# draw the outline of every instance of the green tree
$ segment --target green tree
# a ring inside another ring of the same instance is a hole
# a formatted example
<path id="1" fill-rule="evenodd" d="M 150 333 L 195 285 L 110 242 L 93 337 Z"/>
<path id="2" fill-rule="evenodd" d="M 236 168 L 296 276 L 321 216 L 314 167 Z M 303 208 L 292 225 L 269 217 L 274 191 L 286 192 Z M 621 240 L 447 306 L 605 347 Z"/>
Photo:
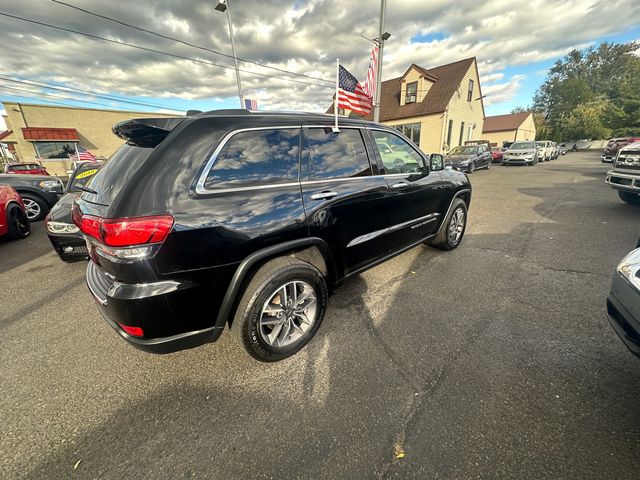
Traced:
<path id="1" fill-rule="evenodd" d="M 560 126 L 565 139 L 570 139 L 574 140 L 583 139 L 593 139 L 608 138 L 611 134 L 611 130 L 604 125 L 603 120 L 603 113 L 610 104 L 605 100 L 601 99 L 587 103 L 582 103 L 578 105 L 570 112 L 563 115 L 560 121 Z"/>

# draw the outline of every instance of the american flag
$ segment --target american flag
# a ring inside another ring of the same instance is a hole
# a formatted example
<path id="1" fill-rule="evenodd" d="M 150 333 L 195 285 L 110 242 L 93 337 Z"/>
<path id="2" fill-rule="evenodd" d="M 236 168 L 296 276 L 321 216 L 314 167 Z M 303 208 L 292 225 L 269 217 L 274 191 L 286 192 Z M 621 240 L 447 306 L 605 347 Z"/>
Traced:
<path id="1" fill-rule="evenodd" d="M 244 99 L 245 107 L 246 110 L 253 111 L 257 111 L 258 109 L 257 105 L 257 101 L 252 99 Z"/>
<path id="2" fill-rule="evenodd" d="M 94 154 L 80 146 L 81 145 L 76 145 L 76 155 L 69 155 L 70 159 L 77 161 L 95 161 L 97 160 Z"/>
<path id="3" fill-rule="evenodd" d="M 376 74 L 379 48 L 378 45 L 374 45 L 371 52 L 371 57 L 367 73 L 367 76 L 363 88 L 364 91 L 370 98 L 375 99 L 376 83 Z"/>
<path id="4" fill-rule="evenodd" d="M 371 99 L 364 91 L 362 87 L 355 77 L 351 74 L 340 64 L 339 71 L 338 108 L 342 108 L 350 110 L 363 115 L 366 115 L 370 113 L 372 103 Z"/>

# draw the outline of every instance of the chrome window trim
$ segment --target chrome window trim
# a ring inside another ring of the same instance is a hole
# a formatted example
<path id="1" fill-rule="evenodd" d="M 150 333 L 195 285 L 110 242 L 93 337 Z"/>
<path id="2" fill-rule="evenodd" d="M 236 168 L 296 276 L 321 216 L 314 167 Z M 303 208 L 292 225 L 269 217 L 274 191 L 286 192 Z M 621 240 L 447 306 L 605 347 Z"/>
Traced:
<path id="1" fill-rule="evenodd" d="M 224 136 L 208 160 L 196 184 L 195 190 L 197 194 L 204 194 L 217 193 L 223 191 L 235 191 L 249 189 L 256 189 L 256 187 L 267 188 L 273 188 L 282 185 L 280 184 L 255 186 L 239 187 L 234 187 L 219 189 L 206 189 L 205 186 L 206 179 L 221 151 L 232 137 L 237 134 L 252 131 L 291 129 L 302 129 L 302 125 L 276 125 L 272 126 L 243 128 L 230 131 Z"/>
<path id="2" fill-rule="evenodd" d="M 196 184 L 195 191 L 198 194 L 206 194 L 229 193 L 256 190 L 262 190 L 280 188 L 286 188 L 301 185 L 306 185 L 348 181 L 353 180 L 361 180 L 373 178 L 382 178 L 405 177 L 412 174 L 408 173 L 387 174 L 340 178 L 317 180 L 310 180 L 263 185 L 236 187 L 229 187 L 214 189 L 206 189 L 205 186 L 206 179 L 221 151 L 231 138 L 237 134 L 250 131 L 315 128 L 332 128 L 332 125 L 323 125 L 316 124 L 312 125 L 281 125 L 243 128 L 230 131 L 224 136 L 208 160 Z M 364 125 L 345 125 L 344 129 L 363 129 L 394 133 L 393 129 L 378 128 L 374 128 Z M 410 140 L 412 147 L 416 147 Z"/>

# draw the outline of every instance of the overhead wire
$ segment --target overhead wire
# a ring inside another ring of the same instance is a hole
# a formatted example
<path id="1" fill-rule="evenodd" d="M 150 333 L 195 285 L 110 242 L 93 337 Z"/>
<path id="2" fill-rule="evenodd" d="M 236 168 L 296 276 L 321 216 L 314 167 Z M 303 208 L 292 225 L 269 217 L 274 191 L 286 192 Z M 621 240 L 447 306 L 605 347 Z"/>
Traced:
<path id="1" fill-rule="evenodd" d="M 188 109 L 179 109 L 165 105 L 126 99 L 113 95 L 98 93 L 86 90 L 52 84 L 45 82 L 28 79 L 24 79 L 19 77 L 11 77 L 0 75 L 0 80 L 31 86 L 49 89 L 69 93 L 77 93 L 122 103 L 171 110 L 177 112 L 182 112 Z"/>
<path id="2" fill-rule="evenodd" d="M 65 6 L 95 17 L 119 24 L 126 27 L 162 38 L 170 40 L 187 46 L 228 58 L 237 60 L 244 63 L 250 63 L 265 68 L 296 76 L 303 77 L 332 84 L 335 81 L 295 72 L 281 68 L 228 54 L 206 47 L 189 42 L 184 40 L 130 24 L 120 20 L 82 8 L 72 4 L 58 0 L 49 0 L 54 3 Z"/>
<path id="3" fill-rule="evenodd" d="M 153 53 L 189 61 L 196 63 L 219 67 L 224 69 L 235 70 L 235 68 L 230 66 L 219 64 L 201 59 L 195 59 L 190 57 L 154 49 L 91 34 L 34 20 L 3 12 L 0 12 L 0 16 L 11 18 L 21 21 L 75 34 L 94 39 Z M 321 88 L 334 89 L 330 85 L 325 86 L 299 80 L 241 69 L 237 69 L 241 72 L 262 77 L 273 78 L 279 80 L 303 84 Z"/>
<path id="4" fill-rule="evenodd" d="M 104 106 L 105 107 L 114 108 L 114 105 L 97 102 L 69 97 L 54 94 L 45 92 L 39 92 L 31 90 L 18 87 L 9 86 L 0 84 L 0 87 L 10 90 L 26 92 L 35 95 L 54 98 L 62 99 L 71 101 L 75 102 L 84 103 L 92 105 Z"/>

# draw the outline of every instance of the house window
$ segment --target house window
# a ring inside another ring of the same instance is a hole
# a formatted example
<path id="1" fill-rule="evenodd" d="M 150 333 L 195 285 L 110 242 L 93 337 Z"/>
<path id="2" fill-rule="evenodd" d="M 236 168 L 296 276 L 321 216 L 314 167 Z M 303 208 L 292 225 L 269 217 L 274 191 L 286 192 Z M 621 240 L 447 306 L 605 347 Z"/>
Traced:
<path id="1" fill-rule="evenodd" d="M 406 85 L 406 92 L 405 103 L 414 103 L 416 102 L 417 94 L 417 82 L 413 82 Z"/>
<path id="2" fill-rule="evenodd" d="M 45 159 L 68 159 L 70 155 L 75 155 L 75 144 L 72 142 L 42 142 L 34 142 L 34 146 L 38 157 Z"/>
<path id="3" fill-rule="evenodd" d="M 420 141 L 421 123 L 412 123 L 410 124 L 395 125 L 394 128 L 402 133 L 416 144 L 419 145 Z"/>
<path id="4" fill-rule="evenodd" d="M 465 123 L 463 122 L 461 122 L 460 133 L 459 137 L 459 141 L 458 145 L 462 145 L 463 144 L 464 136 L 464 131 Z"/>
<path id="5" fill-rule="evenodd" d="M 448 130 L 446 143 L 447 145 L 447 149 L 450 149 L 451 147 L 451 142 L 453 126 L 453 120 L 449 120 L 448 125 Z"/>
<path id="6" fill-rule="evenodd" d="M 470 78 L 469 82 L 468 91 L 467 101 L 472 101 L 473 93 L 474 82 Z"/>

